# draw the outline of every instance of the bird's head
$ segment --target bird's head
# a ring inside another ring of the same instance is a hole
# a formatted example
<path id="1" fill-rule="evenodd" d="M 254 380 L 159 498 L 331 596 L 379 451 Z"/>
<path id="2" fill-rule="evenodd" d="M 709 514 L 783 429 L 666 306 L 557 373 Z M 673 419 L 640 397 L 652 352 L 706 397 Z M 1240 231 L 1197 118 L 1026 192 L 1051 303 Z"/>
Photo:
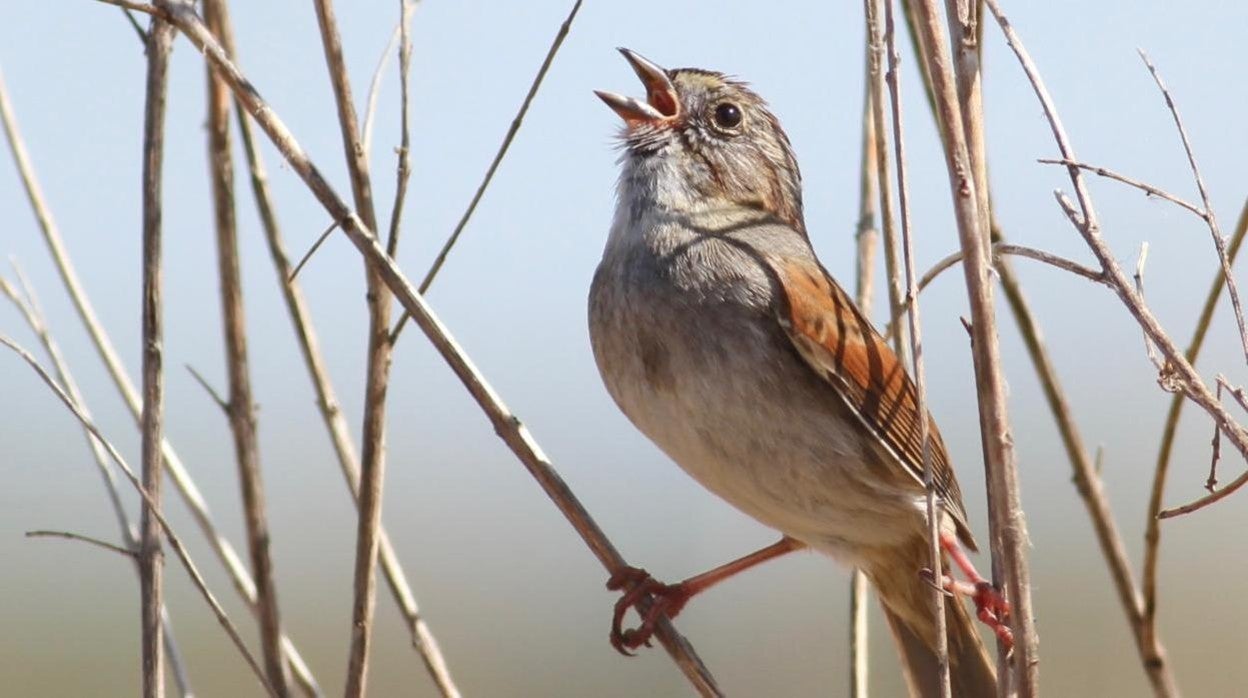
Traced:
<path id="1" fill-rule="evenodd" d="M 621 136 L 624 170 L 621 190 L 649 197 L 653 203 L 681 212 L 720 208 L 746 208 L 769 214 L 804 233 L 800 172 L 789 141 L 775 116 L 768 109 L 766 103 L 743 83 L 716 72 L 690 68 L 666 70 L 628 49 L 619 49 L 646 88 L 645 100 L 597 90 L 596 94 L 625 121 Z"/>

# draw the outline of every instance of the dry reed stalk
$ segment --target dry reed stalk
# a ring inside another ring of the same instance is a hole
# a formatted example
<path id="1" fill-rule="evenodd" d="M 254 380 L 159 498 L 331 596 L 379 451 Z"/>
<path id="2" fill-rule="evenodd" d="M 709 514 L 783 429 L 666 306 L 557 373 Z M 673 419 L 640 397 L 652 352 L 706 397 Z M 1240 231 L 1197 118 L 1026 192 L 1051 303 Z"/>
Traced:
<path id="1" fill-rule="evenodd" d="M 929 551 L 929 568 L 935 581 L 930 590 L 931 606 L 936 643 L 934 649 L 938 665 L 937 687 L 942 698 L 952 698 L 944 592 L 939 582 L 943 573 L 943 554 L 939 538 L 944 507 L 937 492 L 932 461 L 929 416 L 926 406 L 926 382 L 917 286 L 913 249 L 912 223 L 910 214 L 900 81 L 900 57 L 896 47 L 893 3 L 889 0 L 884 6 L 885 24 L 883 29 L 888 55 L 887 85 L 889 89 L 896 167 L 907 295 L 910 355 L 915 386 L 915 407 L 919 415 L 918 425 L 922 456 Z M 870 13 L 872 42 L 880 40 L 879 12 L 881 0 L 869 0 L 874 6 Z"/>
<path id="2" fill-rule="evenodd" d="M 238 99 L 266 133 L 288 162 L 364 256 L 382 275 L 387 285 L 408 311 L 490 420 L 500 436 L 582 537 L 590 549 L 610 573 L 628 565 L 556 472 L 548 459 L 516 416 L 510 411 L 453 339 L 445 327 L 359 217 L 327 182 L 277 115 L 224 52 L 193 11 L 170 0 L 160 0 L 159 5 L 141 9 L 159 14 L 173 23 L 210 60 L 230 85 Z M 714 679 L 686 640 L 677 633 L 669 620 L 658 624 L 656 636 L 695 688 L 703 695 L 721 695 Z M 640 605 L 643 613 L 651 605 L 648 597 Z M 114 5 L 116 0 L 100 0 Z"/>
<path id="3" fill-rule="evenodd" d="M 31 354 L 7 336 L 0 335 L 0 344 L 10 349 L 31 367 L 74 416 L 102 445 L 110 457 L 119 467 L 140 496 L 145 507 L 149 511 L 192 579 L 193 584 L 211 608 L 215 616 L 268 694 L 276 697 L 259 663 L 247 648 L 236 627 L 229 618 L 224 609 L 208 588 L 206 582 L 191 558 L 180 538 L 162 514 L 157 502 L 145 489 L 139 477 L 116 449 Z"/>
<path id="4" fill-rule="evenodd" d="M 876 170 L 877 158 L 872 103 L 871 72 L 873 68 L 871 48 L 868 44 L 864 53 L 864 76 L 858 221 L 855 230 L 855 301 L 865 316 L 870 316 L 874 273 L 875 253 L 878 235 L 876 224 Z M 849 681 L 851 698 L 869 698 L 869 673 L 868 582 L 863 571 L 855 567 L 850 576 L 850 664 Z"/>
<path id="5" fill-rule="evenodd" d="M 1140 294 L 1122 270 L 1116 258 L 1101 236 L 1099 222 L 1081 169 L 1072 165 L 1066 167 L 1078 200 L 1078 206 L 1060 191 L 1055 192 L 1056 201 L 1101 265 L 1107 282 L 1142 329 L 1150 345 L 1154 345 L 1164 359 L 1163 370 L 1159 377 L 1159 384 L 1167 391 L 1180 392 L 1203 409 L 1211 418 L 1217 427 L 1244 457 L 1248 458 L 1248 432 L 1229 414 L 1157 320 Z M 1007 43 L 1016 54 L 1043 108 L 1063 160 L 1079 163 L 1053 103 L 1033 61 L 995 0 L 986 0 L 986 4 L 995 16 L 1005 35 Z M 1216 492 L 1188 505 L 1170 511 L 1172 515 L 1196 510 L 1227 496 L 1248 481 L 1248 472 Z M 1158 515 L 1164 518 L 1168 513 L 1164 511 Z"/>
<path id="6" fill-rule="evenodd" d="M 1158 590 L 1158 575 L 1160 554 L 1161 526 L 1160 512 L 1180 415 L 1185 402 L 1183 393 L 1176 393 L 1171 399 L 1164 425 L 1148 501 L 1145 536 L 1144 559 L 1142 568 L 1143 614 L 1140 636 L 1149 658 L 1164 658 L 1157 628 Z M 1200 353 L 1225 283 L 1224 273 L 1220 268 L 1214 277 L 1197 320 L 1193 334 L 1185 352 L 1185 358 L 1194 365 Z M 1248 199 L 1242 209 L 1228 248 L 1229 261 L 1234 262 L 1248 233 Z"/>
<path id="7" fill-rule="evenodd" d="M 221 295 L 224 345 L 229 387 L 226 413 L 234 443 L 252 573 L 256 588 L 256 605 L 263 657 L 270 684 L 279 696 L 289 696 L 288 673 L 282 656 L 280 615 L 270 547 L 270 536 L 257 440 L 255 411 L 250 378 L 237 234 L 234 187 L 234 168 L 229 120 L 230 97 L 228 87 L 206 66 L 208 152 L 218 258 L 219 286 Z M 214 34 L 221 34 L 223 0 L 203 0 L 203 19 Z"/>
<path id="8" fill-rule="evenodd" d="M 384 456 L 386 403 L 393 346 L 389 337 L 391 296 L 372 264 L 365 262 L 368 316 L 367 356 L 358 505 L 358 519 L 353 589 L 352 618 L 345 695 L 354 698 L 365 695 L 375 612 L 376 575 L 384 477 Z M 342 141 L 356 208 L 366 229 L 376 235 L 377 223 L 367 156 L 360 141 L 359 126 L 332 0 L 314 0 L 327 67 L 334 92 Z"/>
<path id="9" fill-rule="evenodd" d="M 323 357 L 309 310 L 301 288 L 295 279 L 298 269 L 292 267 L 282 237 L 268 183 L 268 178 L 255 137 L 253 125 L 243 105 L 235 98 L 236 114 L 244 152 L 247 157 L 252 188 L 269 251 L 297 341 L 317 397 L 317 406 L 328 431 L 349 492 L 358 502 L 359 461 L 348 424 L 342 412 Z M 380 563 L 394 598 L 400 609 L 413 644 L 442 695 L 448 698 L 457 698 L 459 693 L 434 635 L 421 615 L 413 592 L 387 534 L 383 527 L 379 532 Z M 236 53 L 229 19 L 226 13 L 219 38 L 227 54 L 232 57 Z"/>
<path id="10" fill-rule="evenodd" d="M 143 488 L 146 493 L 141 511 L 138 549 L 141 607 L 142 695 L 146 698 L 162 698 L 164 694 L 164 661 L 162 639 L 161 609 L 163 605 L 163 556 L 159 524 L 163 466 L 160 448 L 163 438 L 164 381 L 163 360 L 162 193 L 163 138 L 169 59 L 175 34 L 173 26 L 153 16 L 148 33 L 146 94 L 145 98 L 142 181 L 142 378 L 141 457 Z"/>
<path id="11" fill-rule="evenodd" d="M 0 118 L 16 165 L 41 234 L 49 249 L 53 262 L 80 319 L 116 387 L 137 425 L 141 423 L 142 410 L 139 392 L 119 356 L 107 332 L 99 321 L 89 297 L 79 279 L 51 210 L 45 199 L 17 126 L 16 118 L 4 84 L 0 80 Z M 166 438 L 161 444 L 164 465 L 201 531 L 228 573 L 236 590 L 244 598 L 250 610 L 255 611 L 255 586 L 248 571 L 231 544 L 218 530 L 202 494 L 170 442 Z M 282 637 L 283 650 L 303 691 L 309 696 L 318 696 L 321 690 L 290 638 Z M 131 9 L 151 14 L 151 6 L 127 3 Z"/>
<path id="12" fill-rule="evenodd" d="M 1038 639 L 1033 615 L 1027 549 L 1029 544 L 1021 502 L 1018 472 L 1010 426 L 987 248 L 988 212 L 980 210 L 981 202 L 966 129 L 982 128 L 981 114 L 963 114 L 964 103 L 959 99 L 954 72 L 942 32 L 940 13 L 933 0 L 914 0 L 915 26 L 925 51 L 923 59 L 929 67 L 964 261 L 963 268 L 970 302 L 972 346 L 984 452 L 990 526 L 990 546 L 993 553 L 993 582 L 1004 587 L 1011 606 L 1010 620 L 1015 641 L 1011 672 L 999 672 L 1000 692 L 1015 690 L 1024 698 L 1032 698 L 1038 694 Z M 998 641 L 998 666 L 1005 669 L 1005 647 Z M 1012 672 L 1013 684 L 1006 677 Z"/>
<path id="13" fill-rule="evenodd" d="M 528 111 L 572 25 L 584 0 L 575 0 L 567 15 L 557 31 L 549 49 L 504 137 L 471 200 L 419 285 L 418 290 L 423 296 L 428 290 L 472 216 L 519 130 Z M 400 318 L 391 334 L 392 342 L 397 339 L 409 317 L 406 311 Z"/>
<path id="14" fill-rule="evenodd" d="M 90 420 L 90 415 L 81 392 L 57 343 L 52 335 L 43 312 L 32 288 L 19 267 L 14 263 L 14 272 L 21 288 L 20 292 L 4 278 L 0 276 L 0 292 L 11 300 L 41 343 L 63 388 Z M 119 527 L 122 541 L 138 572 L 138 545 L 137 532 L 121 500 L 114 473 L 108 462 L 108 456 L 102 444 L 85 428 L 84 435 L 103 483 Z M 191 696 L 193 692 L 166 607 L 161 607 L 163 641 L 167 662 L 179 696 Z M 0 97 L 4 91 L 0 85 Z"/>

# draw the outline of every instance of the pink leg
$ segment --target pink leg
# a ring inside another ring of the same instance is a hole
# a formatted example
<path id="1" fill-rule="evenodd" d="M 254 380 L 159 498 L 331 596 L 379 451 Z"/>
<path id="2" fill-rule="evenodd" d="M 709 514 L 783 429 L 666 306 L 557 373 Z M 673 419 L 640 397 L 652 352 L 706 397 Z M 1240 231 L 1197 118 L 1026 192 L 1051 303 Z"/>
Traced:
<path id="1" fill-rule="evenodd" d="M 663 584 L 654 579 L 642 568 L 626 567 L 614 573 L 607 582 L 607 588 L 612 591 L 625 591 L 615 605 L 610 639 L 613 647 L 623 654 L 631 656 L 632 651 L 644 645 L 650 647 L 650 638 L 659 620 L 664 617 L 671 619 L 679 613 L 691 598 L 730 577 L 767 561 L 804 547 L 803 543 L 786 536 L 776 543 L 674 585 Z M 636 628 L 622 629 L 623 619 L 629 609 L 635 606 L 648 596 L 653 596 L 649 609 L 641 615 L 641 622 Z"/>
<path id="2" fill-rule="evenodd" d="M 942 533 L 940 541 L 942 547 L 949 555 L 953 562 L 967 578 L 969 582 L 957 582 L 947 575 L 942 578 L 942 587 L 950 592 L 969 596 L 975 604 L 979 620 L 992 629 L 1007 650 L 1013 647 L 1013 635 L 1006 622 L 1010 612 L 1009 604 L 999 591 L 987 580 L 979 574 L 961 546 L 952 534 Z"/>

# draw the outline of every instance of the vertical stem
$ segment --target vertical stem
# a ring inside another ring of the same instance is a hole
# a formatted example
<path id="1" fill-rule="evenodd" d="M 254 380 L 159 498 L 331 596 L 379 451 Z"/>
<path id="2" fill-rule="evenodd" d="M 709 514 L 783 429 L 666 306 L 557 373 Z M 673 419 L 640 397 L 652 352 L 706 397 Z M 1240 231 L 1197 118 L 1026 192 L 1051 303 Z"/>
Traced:
<path id="1" fill-rule="evenodd" d="M 1019 695 L 1030 698 L 1038 694 L 1038 643 L 1030 594 L 1030 574 L 1027 556 L 1028 537 L 1020 498 L 1017 468 L 1007 406 L 990 271 L 983 238 L 988 234 L 986 212 L 980 212 L 977 184 L 966 137 L 963 114 L 935 0 L 914 0 L 917 30 L 927 54 L 923 56 L 930 69 L 964 262 L 963 266 L 972 316 L 971 333 L 987 484 L 994 583 L 1004 582 L 1007 596 L 1011 604 L 1011 624 L 1015 639 L 1013 674 Z"/>
<path id="2" fill-rule="evenodd" d="M 234 176 L 229 121 L 230 96 L 227 85 L 206 68 L 208 115 L 208 146 L 218 254 L 226 364 L 229 377 L 227 412 L 234 442 L 252 570 L 256 587 L 256 608 L 266 672 L 270 684 L 279 696 L 289 696 L 287 667 L 282 655 L 280 619 L 270 548 L 270 537 L 257 443 L 255 414 L 249 374 L 245 319 L 239 265 L 234 192 Z M 204 19 L 210 30 L 220 36 L 222 23 L 221 0 L 203 0 Z"/>
<path id="3" fill-rule="evenodd" d="M 914 260 L 908 184 L 906 166 L 899 69 L 900 59 L 896 46 L 894 8 L 891 0 L 885 3 L 885 35 L 888 52 L 887 80 L 891 102 L 896 165 L 907 290 L 906 302 L 915 389 L 915 407 L 919 414 L 919 434 L 922 454 L 930 567 L 935 578 L 939 580 L 943 564 L 943 556 L 939 538 L 943 513 L 935 485 L 931 446 L 929 417 L 926 405 L 922 336 L 919 317 L 918 286 Z M 930 591 L 935 641 L 934 649 L 938 668 L 937 687 L 941 698 L 952 698 L 947 623 L 943 590 L 935 583 Z M 874 21 L 872 25 L 873 38 L 878 36 L 879 0 L 872 0 Z"/>
<path id="4" fill-rule="evenodd" d="M 142 485 L 146 493 L 141 510 L 139 560 L 141 611 L 142 695 L 146 698 L 161 698 L 164 694 L 164 664 L 161 615 L 163 600 L 163 555 L 161 547 L 159 516 L 163 467 L 161 449 L 163 429 L 163 313 L 161 264 L 163 131 L 165 114 L 168 64 L 175 28 L 154 16 L 148 32 L 146 96 L 142 176 L 142 198 L 143 202 L 141 323 L 142 327 L 142 387 L 141 450 Z"/>
<path id="5" fill-rule="evenodd" d="M 865 58 L 865 72 L 862 119 L 859 214 L 855 235 L 856 249 L 855 301 L 864 315 L 870 317 L 875 251 L 878 234 L 876 228 L 876 173 L 877 159 L 874 122 L 872 115 L 871 71 L 872 63 L 871 47 L 868 42 Z M 850 695 L 854 698 L 869 698 L 869 639 L 867 605 L 868 597 L 868 584 L 864 573 L 856 567 L 851 574 L 850 593 Z"/>
<path id="6" fill-rule="evenodd" d="M 1148 502 L 1142 575 L 1143 611 L 1141 630 L 1141 641 L 1147 654 L 1145 661 L 1146 668 L 1164 666 L 1164 656 L 1157 629 L 1158 584 L 1161 532 L 1160 512 L 1181 411 L 1186 399 L 1179 391 L 1172 397 L 1165 421 Z M 1227 277 L 1220 269 L 1215 275 L 1198 318 L 1192 338 L 1185 351 L 1186 359 L 1194 365 L 1202 348 Z M 1248 201 L 1245 202 L 1228 248 L 1229 261 L 1233 263 L 1239 253 L 1248 230 Z"/>
<path id="7" fill-rule="evenodd" d="M 391 296 L 377 271 L 365 261 L 369 321 L 360 486 L 350 647 L 345 692 L 348 698 L 363 696 L 366 690 L 368 662 L 375 605 L 375 592 L 384 469 L 384 436 L 386 399 L 392 346 L 389 337 Z M 360 141 L 358 123 L 332 0 L 314 0 L 324 51 L 337 105 L 341 134 L 356 208 L 366 229 L 378 231 L 366 153 Z"/>

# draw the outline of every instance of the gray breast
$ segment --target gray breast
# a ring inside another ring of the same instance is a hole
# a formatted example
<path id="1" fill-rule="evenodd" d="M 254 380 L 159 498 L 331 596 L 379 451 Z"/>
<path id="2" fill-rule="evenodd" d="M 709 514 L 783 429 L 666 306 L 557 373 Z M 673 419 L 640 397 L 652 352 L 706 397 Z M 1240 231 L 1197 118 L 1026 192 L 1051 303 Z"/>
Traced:
<path id="1" fill-rule="evenodd" d="M 597 271 L 590 295 L 590 330 L 595 356 L 606 386 L 621 409 L 640 430 L 701 484 L 763 523 L 822 547 L 849 548 L 892 540 L 884 519 L 896 512 L 880 511 L 870 469 L 879 465 L 830 389 L 802 362 L 774 318 L 774 282 L 748 244 L 705 238 L 666 245 L 634 244 L 609 249 Z M 912 507 L 889 496 L 897 506 Z"/>

